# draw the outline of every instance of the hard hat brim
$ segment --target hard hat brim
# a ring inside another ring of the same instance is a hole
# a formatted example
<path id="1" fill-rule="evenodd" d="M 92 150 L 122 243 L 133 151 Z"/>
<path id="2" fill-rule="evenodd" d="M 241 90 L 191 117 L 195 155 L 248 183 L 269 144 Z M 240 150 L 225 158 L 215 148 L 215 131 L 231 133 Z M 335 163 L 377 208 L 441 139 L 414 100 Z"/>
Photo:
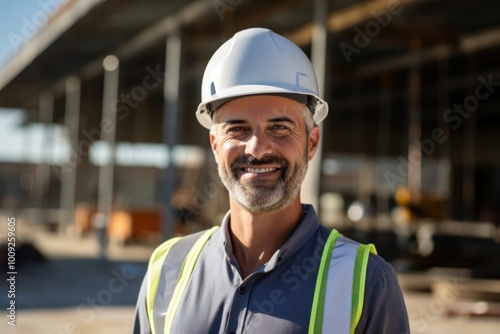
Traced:
<path id="1" fill-rule="evenodd" d="M 233 99 L 247 96 L 256 95 L 288 94 L 299 95 L 309 95 L 315 99 L 315 106 L 313 112 L 313 118 L 317 124 L 324 120 L 328 113 L 328 104 L 322 99 L 317 96 L 314 92 L 300 91 L 273 86 L 265 85 L 241 85 L 239 86 L 233 87 L 220 91 L 209 99 L 199 104 L 196 113 L 197 119 L 202 126 L 208 129 L 210 129 L 212 125 L 212 112 L 216 109 L 211 109 L 211 104 L 219 102 L 218 106 Z"/>

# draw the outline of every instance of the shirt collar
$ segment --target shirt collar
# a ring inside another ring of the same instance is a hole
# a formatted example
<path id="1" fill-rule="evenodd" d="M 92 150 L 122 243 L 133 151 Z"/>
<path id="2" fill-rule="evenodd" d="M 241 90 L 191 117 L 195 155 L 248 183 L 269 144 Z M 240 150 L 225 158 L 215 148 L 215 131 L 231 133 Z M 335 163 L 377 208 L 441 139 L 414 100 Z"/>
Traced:
<path id="1" fill-rule="evenodd" d="M 278 264 L 282 262 L 289 258 L 293 255 L 307 243 L 315 233 L 320 226 L 317 215 L 315 211 L 313 206 L 308 204 L 303 204 L 303 208 L 305 215 L 304 217 L 293 233 L 290 237 L 281 248 L 277 251 L 273 257 L 269 262 L 270 266 L 274 257 Z"/>
<path id="2" fill-rule="evenodd" d="M 227 255 L 231 258 L 235 257 L 234 256 L 233 254 L 231 238 L 229 233 L 230 211 L 228 211 L 223 218 L 221 223 L 221 227 L 222 233 L 220 234 L 220 238 Z"/>

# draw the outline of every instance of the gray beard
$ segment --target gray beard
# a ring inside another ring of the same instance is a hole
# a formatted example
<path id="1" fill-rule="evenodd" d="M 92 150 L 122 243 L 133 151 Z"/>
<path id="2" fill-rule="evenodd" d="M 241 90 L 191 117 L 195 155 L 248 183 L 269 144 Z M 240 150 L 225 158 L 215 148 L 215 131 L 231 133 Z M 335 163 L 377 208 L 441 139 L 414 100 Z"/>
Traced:
<path id="1" fill-rule="evenodd" d="M 270 157 L 257 161 L 254 159 L 246 156 L 238 159 L 232 164 L 230 170 L 224 169 L 219 163 L 218 168 L 219 177 L 227 189 L 231 197 L 237 204 L 253 213 L 271 212 L 288 207 L 294 201 L 298 194 L 306 173 L 307 172 L 308 160 L 306 155 L 302 163 L 291 166 L 283 159 L 278 157 Z M 244 163 L 248 164 L 248 160 L 254 160 L 251 164 L 256 167 L 272 161 L 276 162 L 280 160 L 281 170 L 281 176 L 276 180 L 259 180 L 244 184 L 239 178 L 239 166 Z"/>

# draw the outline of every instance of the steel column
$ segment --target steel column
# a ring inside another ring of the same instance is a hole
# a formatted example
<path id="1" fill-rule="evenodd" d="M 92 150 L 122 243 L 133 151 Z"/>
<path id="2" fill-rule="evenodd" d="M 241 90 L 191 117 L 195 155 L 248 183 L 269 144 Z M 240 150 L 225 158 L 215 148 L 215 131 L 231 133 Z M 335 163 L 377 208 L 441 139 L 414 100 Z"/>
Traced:
<path id="1" fill-rule="evenodd" d="M 476 179 L 476 121 L 476 116 L 478 105 L 475 109 L 467 105 L 465 107 L 469 112 L 467 117 L 465 117 L 463 135 L 463 176 L 462 199 L 463 219 L 471 221 L 476 219 L 475 214 L 476 193 L 475 189 Z M 467 63 L 468 73 L 474 73 L 474 71 L 469 71 L 476 69 L 476 63 L 475 54 L 470 54 L 467 58 Z M 473 87 L 471 84 L 465 84 L 465 91 L 472 91 Z"/>
<path id="2" fill-rule="evenodd" d="M 48 130 L 48 125 L 52 123 L 54 107 L 54 97 L 52 92 L 45 92 L 40 95 L 39 104 L 39 121 L 44 129 L 43 134 L 45 135 L 44 139 L 44 145 L 40 157 L 41 159 L 36 166 L 35 171 L 35 179 L 34 198 L 36 211 L 34 210 L 36 217 L 32 217 L 40 222 L 46 223 L 48 217 L 46 214 L 45 208 L 47 195 L 50 177 L 50 163 L 52 158 L 51 153 L 52 140 L 51 139 L 52 134 Z M 50 150 L 48 155 L 46 150 Z"/>
<path id="3" fill-rule="evenodd" d="M 420 65 L 421 47 L 421 41 L 419 37 L 414 37 L 411 42 L 412 62 L 410 66 L 409 81 L 409 118 L 408 141 L 408 185 L 413 201 L 419 204 L 421 196 L 422 172 L 422 154 L 420 145 L 421 137 L 421 69 Z"/>
<path id="4" fill-rule="evenodd" d="M 314 5 L 314 23 L 312 37 L 312 42 L 311 59 L 317 77 L 320 97 L 324 97 L 325 85 L 326 60 L 327 46 L 327 35 L 328 1 L 324 0 L 315 0 Z M 319 211 L 318 200 L 320 190 L 319 187 L 321 173 L 322 153 L 322 137 L 321 135 L 318 148 L 314 157 L 309 163 L 308 170 L 302 186 L 301 197 L 302 201 L 313 205 L 317 211 Z M 324 127 L 320 123 L 320 130 Z"/>
<path id="5" fill-rule="evenodd" d="M 75 198 L 77 169 L 80 161 L 77 155 L 74 162 L 71 155 L 69 162 L 62 166 L 60 173 L 61 188 L 60 197 L 60 225 L 67 226 L 74 224 Z M 81 92 L 81 81 L 76 77 L 71 77 L 66 80 L 65 122 L 65 127 L 68 134 L 69 146 L 71 152 L 78 152 L 78 141 Z"/>
<path id="6" fill-rule="evenodd" d="M 113 55 L 109 55 L 103 60 L 104 76 L 104 83 L 102 113 L 101 128 L 101 139 L 104 143 L 108 152 L 107 159 L 99 169 L 97 213 L 95 217 L 94 224 L 98 232 L 100 247 L 100 253 L 101 257 L 105 257 L 106 239 L 106 229 L 112 212 L 113 198 L 113 184 L 115 160 L 116 113 L 116 101 L 118 100 L 119 78 L 119 59 Z"/>
<path id="7" fill-rule="evenodd" d="M 163 134 L 164 142 L 168 151 L 168 164 L 165 170 L 164 179 L 164 210 L 162 226 L 162 235 L 167 239 L 173 236 L 175 231 L 175 224 L 177 220 L 175 210 L 172 206 L 172 200 L 175 190 L 175 164 L 173 154 L 177 139 L 177 116 L 179 108 L 179 91 L 180 77 L 181 55 L 181 32 L 179 26 L 168 34 L 166 42 L 166 50 L 165 71 L 166 75 L 164 83 L 163 129 Z"/>

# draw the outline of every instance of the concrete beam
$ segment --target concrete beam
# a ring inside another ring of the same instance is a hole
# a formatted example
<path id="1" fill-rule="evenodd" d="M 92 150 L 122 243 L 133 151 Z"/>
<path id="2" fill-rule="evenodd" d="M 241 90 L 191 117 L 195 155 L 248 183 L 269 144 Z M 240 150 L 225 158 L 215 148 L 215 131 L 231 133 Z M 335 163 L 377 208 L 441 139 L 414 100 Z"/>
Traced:
<path id="1" fill-rule="evenodd" d="M 458 40 L 457 46 L 453 46 L 448 44 L 443 44 L 430 48 L 421 51 L 420 63 L 423 64 L 432 61 L 438 61 L 449 58 L 454 55 L 462 53 L 468 54 L 480 51 L 489 48 L 500 45 L 500 27 L 494 27 L 494 28 L 479 32 L 480 33 L 466 35 Z M 359 76 L 367 76 L 385 72 L 409 67 L 413 59 L 412 52 L 374 62 L 360 67 L 356 72 Z"/>
<path id="2" fill-rule="evenodd" d="M 376 12 L 390 8 L 394 6 L 395 2 L 390 0 L 372 0 L 350 6 L 347 8 L 333 12 L 328 17 L 327 25 L 329 32 L 336 33 L 348 29 L 373 18 L 372 12 Z M 313 33 L 314 23 L 311 22 L 284 36 L 301 46 L 307 45 L 311 42 Z M 407 0 L 400 0 L 396 3 L 401 6 L 415 5 L 423 1 Z"/>
<path id="3" fill-rule="evenodd" d="M 198 19 L 209 10 L 213 10 L 213 1 L 205 0 L 200 0 L 186 6 L 178 12 L 168 16 L 150 27 L 139 33 L 127 42 L 121 45 L 117 48 L 109 52 L 109 54 L 114 54 L 120 59 L 124 60 L 129 59 L 145 49 L 157 43 L 164 43 L 165 37 L 179 26 L 186 25 Z M 102 62 L 104 55 L 82 67 L 82 69 L 73 75 L 80 77 L 82 81 L 94 78 L 102 73 Z M 64 80 L 61 80 L 55 84 L 54 90 L 58 93 L 64 90 Z"/>
<path id="4" fill-rule="evenodd" d="M 88 0 L 86 1 L 73 1 L 71 6 L 67 6 L 64 11 L 60 13 L 57 20 L 51 20 L 49 24 L 39 31 L 36 37 L 31 40 L 11 61 L 7 66 L 0 70 L 0 91 L 18 75 L 44 51 L 60 36 L 66 31 L 78 20 L 89 12 L 93 8 L 100 4 L 104 0 Z M 62 83 L 62 87 L 61 92 L 64 91 L 65 78 Z"/>

